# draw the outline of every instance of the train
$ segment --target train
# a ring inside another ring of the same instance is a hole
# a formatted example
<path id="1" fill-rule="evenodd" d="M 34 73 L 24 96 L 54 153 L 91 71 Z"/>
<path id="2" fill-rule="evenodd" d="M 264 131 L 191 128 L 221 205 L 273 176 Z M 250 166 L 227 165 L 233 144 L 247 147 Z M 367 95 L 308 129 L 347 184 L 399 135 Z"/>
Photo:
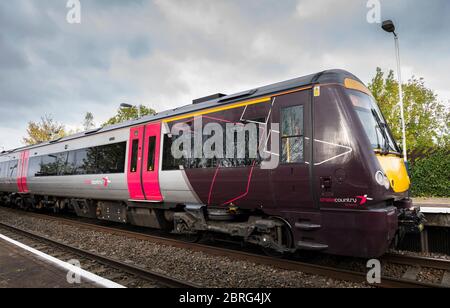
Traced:
<path id="1" fill-rule="evenodd" d="M 280 254 L 309 251 L 335 255 L 370 258 L 381 256 L 406 234 L 422 232 L 423 218 L 408 196 L 411 183 L 401 152 L 372 94 L 360 79 L 345 70 L 329 70 L 230 95 L 216 94 L 195 100 L 189 105 L 119 124 L 95 129 L 39 144 L 2 152 L 0 156 L 0 201 L 3 205 L 35 210 L 72 211 L 79 216 L 161 230 L 190 238 L 206 235 L 230 237 Z M 195 148 L 200 149 L 212 138 L 217 142 L 211 147 L 216 154 L 195 153 Z M 235 129 L 230 136 L 220 137 L 211 127 L 229 132 L 228 127 Z M 174 156 L 174 149 L 184 154 Z M 249 128 L 250 124 L 256 125 L 256 131 Z"/>

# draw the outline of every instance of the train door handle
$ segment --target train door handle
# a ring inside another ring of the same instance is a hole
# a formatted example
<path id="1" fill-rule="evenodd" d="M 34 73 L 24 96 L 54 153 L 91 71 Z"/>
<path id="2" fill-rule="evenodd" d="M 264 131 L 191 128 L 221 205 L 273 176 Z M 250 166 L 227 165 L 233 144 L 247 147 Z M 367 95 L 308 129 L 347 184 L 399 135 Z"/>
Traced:
<path id="1" fill-rule="evenodd" d="M 327 191 L 331 190 L 332 186 L 332 181 L 331 177 L 321 177 L 321 188 L 326 191 Z"/>

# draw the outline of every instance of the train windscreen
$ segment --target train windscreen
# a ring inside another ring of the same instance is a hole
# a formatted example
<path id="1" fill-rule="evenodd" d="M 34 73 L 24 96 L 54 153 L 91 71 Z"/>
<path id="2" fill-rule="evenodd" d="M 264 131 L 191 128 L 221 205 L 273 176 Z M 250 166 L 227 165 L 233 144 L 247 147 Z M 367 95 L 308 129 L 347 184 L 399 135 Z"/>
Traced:
<path id="1" fill-rule="evenodd" d="M 374 149 L 386 153 L 400 153 L 400 150 L 395 142 L 383 116 L 375 100 L 370 96 L 361 92 L 353 90 L 349 90 L 349 96 L 353 104 L 355 110 L 362 124 L 371 144 Z"/>

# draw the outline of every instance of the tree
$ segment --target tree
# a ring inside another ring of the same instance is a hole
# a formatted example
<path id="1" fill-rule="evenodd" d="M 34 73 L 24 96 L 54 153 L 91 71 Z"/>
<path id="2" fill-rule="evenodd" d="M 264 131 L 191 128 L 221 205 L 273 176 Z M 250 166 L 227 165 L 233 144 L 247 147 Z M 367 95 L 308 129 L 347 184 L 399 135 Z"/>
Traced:
<path id="1" fill-rule="evenodd" d="M 46 116 L 42 117 L 40 122 L 29 121 L 27 131 L 28 137 L 23 137 L 23 142 L 27 145 L 33 145 L 52 140 L 66 136 L 65 126 L 57 122 L 49 115 L 44 115 Z"/>
<path id="2" fill-rule="evenodd" d="M 410 151 L 423 149 L 439 145 L 448 144 L 448 125 L 449 113 L 433 91 L 425 86 L 424 78 L 417 78 L 413 76 L 403 87 L 407 146 Z M 377 101 L 393 133 L 396 140 L 402 140 L 402 135 L 399 102 L 399 98 L 398 83 L 395 78 L 392 69 L 387 75 L 378 67 L 376 74 L 369 86 L 369 88 Z"/>
<path id="3" fill-rule="evenodd" d="M 102 126 L 107 126 L 117 124 L 131 120 L 135 120 L 140 118 L 144 116 L 152 115 L 156 114 L 156 111 L 143 105 L 138 105 L 140 106 L 133 106 L 129 108 L 119 108 L 116 115 L 103 124 Z"/>
<path id="4" fill-rule="evenodd" d="M 83 127 L 85 131 L 91 130 L 91 129 L 95 128 L 94 117 L 92 113 L 91 112 L 87 112 L 85 115 L 85 117 L 83 123 Z"/>

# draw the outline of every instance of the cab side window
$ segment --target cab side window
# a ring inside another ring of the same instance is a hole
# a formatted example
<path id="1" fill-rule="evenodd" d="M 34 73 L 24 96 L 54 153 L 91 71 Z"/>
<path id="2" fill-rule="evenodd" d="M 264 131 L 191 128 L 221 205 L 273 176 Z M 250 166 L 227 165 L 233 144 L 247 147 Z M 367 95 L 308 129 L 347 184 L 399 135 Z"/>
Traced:
<path id="1" fill-rule="evenodd" d="M 304 107 L 301 105 L 284 108 L 281 111 L 281 149 L 282 147 L 281 163 L 285 164 L 296 163 L 300 163 L 304 162 Z"/>

